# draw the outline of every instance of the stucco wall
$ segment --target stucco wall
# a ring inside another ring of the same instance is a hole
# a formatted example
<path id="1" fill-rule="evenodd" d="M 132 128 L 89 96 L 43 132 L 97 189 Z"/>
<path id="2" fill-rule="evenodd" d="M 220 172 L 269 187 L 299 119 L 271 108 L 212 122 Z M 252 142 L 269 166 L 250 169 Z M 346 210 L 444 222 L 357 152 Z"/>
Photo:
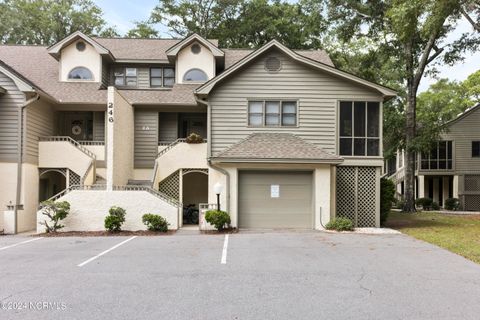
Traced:
<path id="1" fill-rule="evenodd" d="M 93 82 L 100 82 L 102 78 L 102 62 L 100 54 L 95 50 L 93 46 L 85 42 L 86 46 L 85 50 L 81 52 L 76 49 L 76 45 L 77 41 L 64 48 L 61 52 L 61 57 L 59 65 L 60 71 L 60 81 L 79 81 L 77 80 L 68 80 L 68 75 L 71 70 L 76 67 L 82 66 L 88 68 L 92 73 L 94 78 Z"/>
<path id="2" fill-rule="evenodd" d="M 183 79 L 185 72 L 189 70 L 194 68 L 199 69 L 205 72 L 209 80 L 215 76 L 215 59 L 211 51 L 207 48 L 198 42 L 195 42 L 179 51 L 177 56 L 176 67 L 176 83 L 184 83 Z M 201 48 L 201 52 L 197 54 L 193 54 L 191 50 L 191 46 L 196 43 L 199 44 Z"/>
<path id="3" fill-rule="evenodd" d="M 107 186 L 118 185 L 126 185 L 129 179 L 133 178 L 134 150 L 134 109 L 120 93 L 113 87 L 108 87 L 108 105 L 114 106 L 107 111 L 107 119 L 108 123 L 107 128 Z M 113 118 L 113 122 L 108 119 Z M 113 114 L 109 113 L 113 110 Z"/>
<path id="4" fill-rule="evenodd" d="M 39 202 L 39 174 L 37 165 L 24 163 L 22 167 L 22 181 L 21 204 L 23 204 L 23 210 L 18 210 L 18 232 L 21 232 L 35 230 L 36 222 L 36 213 L 38 208 Z"/>
<path id="5" fill-rule="evenodd" d="M 145 191 L 72 191 L 57 201 L 68 201 L 71 206 L 71 213 L 62 223 L 66 227 L 61 231 L 96 231 L 105 230 L 104 225 L 104 219 L 108 214 L 108 210 L 113 206 L 118 206 L 123 208 L 127 211 L 126 220 L 122 228 L 124 230 L 146 230 L 146 226 L 142 222 L 141 217 L 146 213 L 158 214 L 166 218 L 170 224 L 169 229 L 178 229 L 178 209 L 174 206 L 156 197 Z M 44 232 L 44 227 L 38 223 L 44 221 L 44 217 L 39 210 L 37 214 L 37 232 Z"/>
<path id="6" fill-rule="evenodd" d="M 13 205 L 15 202 L 16 189 L 17 169 L 17 163 L 0 163 L 0 175 L 2 178 L 2 183 L 0 183 L 0 230 L 3 230 L 3 212 L 6 208 L 10 201 Z"/>
<path id="7" fill-rule="evenodd" d="M 55 141 L 41 141 L 39 144 L 39 167 L 44 168 L 69 168 L 82 177 L 86 172 L 90 165 L 92 158 L 91 158 L 69 142 Z"/>

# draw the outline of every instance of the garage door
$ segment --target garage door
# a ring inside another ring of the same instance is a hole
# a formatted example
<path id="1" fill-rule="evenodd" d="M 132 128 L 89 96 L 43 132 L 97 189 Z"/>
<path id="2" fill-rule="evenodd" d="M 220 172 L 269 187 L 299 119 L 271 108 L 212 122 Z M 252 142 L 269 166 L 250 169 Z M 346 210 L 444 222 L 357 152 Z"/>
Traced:
<path id="1" fill-rule="evenodd" d="M 290 172 L 248 171 L 239 171 L 239 228 L 313 228 L 312 199 L 313 188 L 312 185 L 312 172 Z"/>

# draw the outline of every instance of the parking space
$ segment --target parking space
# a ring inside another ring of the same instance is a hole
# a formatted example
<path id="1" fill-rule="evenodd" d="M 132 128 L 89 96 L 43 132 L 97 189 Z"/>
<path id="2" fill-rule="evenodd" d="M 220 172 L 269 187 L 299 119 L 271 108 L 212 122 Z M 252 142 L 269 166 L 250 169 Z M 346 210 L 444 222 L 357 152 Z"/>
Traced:
<path id="1" fill-rule="evenodd" d="M 229 235 L 227 242 L 224 235 L 203 235 L 144 237 L 81 237 L 47 238 L 21 244 L 0 251 L 0 298 L 3 307 L 16 303 L 51 303 L 39 309 L 28 305 L 25 310 L 0 310 L 0 319 L 102 319 L 106 318 L 131 319 L 185 318 L 204 319 L 308 319 L 316 318 L 341 319 L 476 319 L 480 309 L 476 300 L 480 292 L 480 266 L 439 248 L 403 235 L 330 234 L 313 232 L 248 232 Z M 31 239 L 18 237 L 0 237 L 0 248 Z"/>

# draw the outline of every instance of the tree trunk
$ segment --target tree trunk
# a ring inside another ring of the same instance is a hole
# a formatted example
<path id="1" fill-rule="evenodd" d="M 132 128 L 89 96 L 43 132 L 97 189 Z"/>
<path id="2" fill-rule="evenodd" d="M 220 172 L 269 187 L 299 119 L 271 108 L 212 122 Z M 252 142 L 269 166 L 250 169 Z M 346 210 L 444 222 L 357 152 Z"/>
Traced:
<path id="1" fill-rule="evenodd" d="M 416 212 L 415 203 L 415 152 L 412 145 L 416 135 L 416 91 L 413 85 L 408 85 L 406 116 L 406 139 L 405 162 L 405 199 L 403 212 Z"/>

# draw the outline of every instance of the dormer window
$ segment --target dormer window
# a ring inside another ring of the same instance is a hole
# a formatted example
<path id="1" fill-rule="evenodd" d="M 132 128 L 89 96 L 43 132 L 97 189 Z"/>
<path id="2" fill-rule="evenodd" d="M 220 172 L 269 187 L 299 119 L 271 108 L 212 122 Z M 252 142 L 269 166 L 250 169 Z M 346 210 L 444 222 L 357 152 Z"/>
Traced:
<path id="1" fill-rule="evenodd" d="M 93 76 L 92 72 L 88 69 L 84 67 L 76 67 L 69 72 L 68 77 L 69 80 L 93 80 Z"/>
<path id="2" fill-rule="evenodd" d="M 81 41 L 80 41 L 76 43 L 76 49 L 81 52 L 82 52 L 86 49 L 86 45 L 85 42 Z"/>
<path id="3" fill-rule="evenodd" d="M 189 69 L 185 74 L 183 78 L 183 81 L 190 82 L 204 82 L 208 80 L 208 78 L 207 74 L 203 71 L 199 69 Z"/>

